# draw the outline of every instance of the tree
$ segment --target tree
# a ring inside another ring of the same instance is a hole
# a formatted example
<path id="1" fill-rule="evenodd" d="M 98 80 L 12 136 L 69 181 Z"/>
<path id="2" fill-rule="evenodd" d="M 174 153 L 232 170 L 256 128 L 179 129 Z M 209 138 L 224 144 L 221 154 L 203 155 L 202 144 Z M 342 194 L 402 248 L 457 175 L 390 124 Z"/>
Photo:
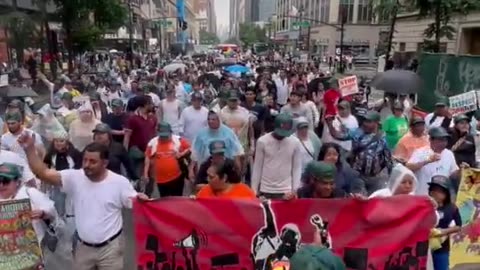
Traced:
<path id="1" fill-rule="evenodd" d="M 268 40 L 265 29 L 258 26 L 254 24 L 248 23 L 244 23 L 239 25 L 239 38 L 243 45 L 248 47 L 257 42 L 265 42 Z"/>
<path id="2" fill-rule="evenodd" d="M 433 17 L 434 21 L 425 29 L 424 34 L 425 39 L 424 42 L 424 50 L 437 53 L 440 51 L 441 39 L 443 38 L 452 39 L 456 29 L 450 25 L 452 16 L 456 14 L 466 14 L 473 10 L 477 10 L 480 6 L 480 1 L 476 0 L 415 0 L 415 5 L 419 12 L 420 18 Z"/>
<path id="3" fill-rule="evenodd" d="M 73 60 L 75 52 L 82 52 L 92 48 L 105 32 L 107 29 L 114 29 L 124 25 L 127 17 L 127 10 L 120 0 L 52 0 L 57 7 L 57 15 L 61 21 L 65 32 L 65 45 L 68 52 L 68 61 L 69 71 L 72 72 L 73 68 Z"/>
<path id="4" fill-rule="evenodd" d="M 386 60 L 390 59 L 390 54 L 392 46 L 394 33 L 395 33 L 395 27 L 397 19 L 398 14 L 400 9 L 400 5 L 398 0 L 371 0 L 371 4 L 374 10 L 374 13 L 378 15 L 378 19 L 381 21 L 385 21 L 390 19 L 390 26 L 388 34 L 386 50 L 385 51 L 385 58 Z"/>
<path id="5" fill-rule="evenodd" d="M 215 33 L 208 32 L 204 30 L 201 30 L 199 34 L 200 40 L 200 44 L 206 44 L 210 45 L 214 44 L 218 44 L 220 41 L 218 37 Z"/>

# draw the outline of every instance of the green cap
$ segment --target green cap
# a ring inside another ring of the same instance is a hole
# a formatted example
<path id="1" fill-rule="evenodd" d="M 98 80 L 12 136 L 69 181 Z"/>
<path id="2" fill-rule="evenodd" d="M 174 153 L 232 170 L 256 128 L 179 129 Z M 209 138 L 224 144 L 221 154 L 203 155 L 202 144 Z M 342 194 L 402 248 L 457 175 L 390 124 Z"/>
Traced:
<path id="1" fill-rule="evenodd" d="M 170 124 L 164 121 L 163 121 L 159 123 L 158 130 L 158 136 L 161 137 L 167 138 L 168 137 L 172 134 L 172 129 Z"/>
<path id="2" fill-rule="evenodd" d="M 18 99 L 15 99 L 9 102 L 7 107 L 14 108 L 20 108 L 22 109 L 24 105 L 22 101 Z"/>
<path id="3" fill-rule="evenodd" d="M 101 123 L 96 125 L 93 131 L 93 133 L 110 133 L 111 131 L 111 129 L 109 125 L 104 123 Z"/>
<path id="4" fill-rule="evenodd" d="M 379 113 L 375 111 L 368 111 L 365 116 L 366 117 L 364 117 L 366 121 L 380 122 L 381 118 Z"/>
<path id="5" fill-rule="evenodd" d="M 120 99 L 113 99 L 111 102 L 111 106 L 114 107 L 123 107 L 124 105 L 123 101 Z"/>
<path id="6" fill-rule="evenodd" d="M 306 169 L 306 173 L 307 173 L 311 176 L 319 180 L 324 181 L 333 182 L 334 180 L 335 175 L 336 171 L 336 167 L 332 164 L 321 161 L 312 161 L 310 165 L 311 166 L 307 166 L 308 172 Z"/>
<path id="7" fill-rule="evenodd" d="M 221 140 L 214 140 L 216 141 L 212 141 L 209 145 L 210 154 L 212 155 L 215 154 L 224 154 L 226 150 L 225 142 Z"/>
<path id="8" fill-rule="evenodd" d="M 345 270 L 346 268 L 342 260 L 337 256 L 333 254 L 331 250 L 327 248 L 314 245 L 303 245 L 290 259 L 290 270 Z"/>
<path id="9" fill-rule="evenodd" d="M 428 133 L 431 139 L 432 138 L 446 138 L 450 137 L 450 134 L 442 127 L 434 127 L 430 129 Z"/>
<path id="10" fill-rule="evenodd" d="M 288 137 L 294 133 L 293 123 L 293 119 L 291 115 L 285 113 L 281 113 L 276 116 L 274 123 L 274 128 L 275 128 L 273 132 L 278 136 L 283 137 Z"/>
<path id="11" fill-rule="evenodd" d="M 19 166 L 16 165 L 11 163 L 4 163 L 0 165 L 0 177 L 7 178 L 5 179 L 15 180 L 21 178 L 21 174 Z"/>
<path id="12" fill-rule="evenodd" d="M 238 101 L 240 98 L 237 92 L 235 91 L 229 91 L 228 96 L 228 100 L 231 101 Z"/>
<path id="13" fill-rule="evenodd" d="M 468 122 L 470 121 L 469 117 L 464 114 L 460 114 L 454 117 L 454 123 L 456 124 L 462 121 L 466 121 Z"/>
<path id="14" fill-rule="evenodd" d="M 66 92 L 62 95 L 61 99 L 64 100 L 73 100 L 73 96 L 70 92 Z"/>
<path id="15" fill-rule="evenodd" d="M 22 116 L 21 113 L 17 112 L 9 112 L 5 114 L 5 121 L 20 121 L 22 120 Z"/>
<path id="16" fill-rule="evenodd" d="M 441 97 L 435 104 L 436 107 L 445 107 L 449 105 L 449 101 L 448 97 Z"/>
<path id="17" fill-rule="evenodd" d="M 422 117 L 418 116 L 414 116 L 410 121 L 410 125 L 413 126 L 417 124 L 425 124 L 425 120 Z"/>

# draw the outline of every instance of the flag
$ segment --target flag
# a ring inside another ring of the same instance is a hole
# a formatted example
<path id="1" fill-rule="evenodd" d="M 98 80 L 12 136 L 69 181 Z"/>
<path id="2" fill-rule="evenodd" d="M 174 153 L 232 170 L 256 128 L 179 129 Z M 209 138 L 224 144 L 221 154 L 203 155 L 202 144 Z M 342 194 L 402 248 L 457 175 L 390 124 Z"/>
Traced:
<path id="1" fill-rule="evenodd" d="M 362 270 L 372 270 L 399 269 L 408 263 L 411 269 L 425 269 L 427 261 L 429 232 L 436 222 L 435 211 L 431 202 L 427 197 L 396 196 L 386 199 L 373 199 L 366 201 L 353 199 L 335 200 L 304 200 L 263 202 L 255 200 L 185 199 L 181 198 L 163 199 L 152 202 L 134 202 L 134 212 L 137 269 L 194 269 L 203 270 L 218 269 L 241 270 L 270 270 L 272 265 L 286 261 L 303 245 L 312 243 L 314 235 L 318 228 L 327 228 L 326 232 L 321 231 L 325 242 L 344 262 L 347 269 Z"/>
<path id="2" fill-rule="evenodd" d="M 294 17 L 298 15 L 298 13 L 299 13 L 297 8 L 296 7 L 292 5 L 290 10 L 290 14 L 288 15 L 293 16 L 294 16 Z"/>

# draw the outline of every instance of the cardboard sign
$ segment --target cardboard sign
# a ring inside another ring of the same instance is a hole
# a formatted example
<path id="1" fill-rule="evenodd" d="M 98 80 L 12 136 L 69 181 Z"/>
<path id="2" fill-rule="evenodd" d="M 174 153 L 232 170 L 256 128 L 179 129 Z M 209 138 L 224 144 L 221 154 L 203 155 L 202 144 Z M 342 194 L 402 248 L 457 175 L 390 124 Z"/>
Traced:
<path id="1" fill-rule="evenodd" d="M 480 92 L 480 91 L 472 91 L 464 93 L 450 97 L 449 98 L 449 108 L 452 115 L 456 115 L 465 113 L 477 110 L 478 108 L 478 101 L 477 92 Z"/>
<path id="2" fill-rule="evenodd" d="M 38 241 L 37 237 L 32 225 L 30 199 L 24 199 L 22 200 L 4 201 L 0 203 L 0 269 L 5 270 L 43 269 L 42 253 Z"/>
<path id="3" fill-rule="evenodd" d="M 350 76 L 339 79 L 338 78 L 339 89 L 342 94 L 343 97 L 347 96 L 352 95 L 359 92 L 358 84 L 356 76 Z"/>

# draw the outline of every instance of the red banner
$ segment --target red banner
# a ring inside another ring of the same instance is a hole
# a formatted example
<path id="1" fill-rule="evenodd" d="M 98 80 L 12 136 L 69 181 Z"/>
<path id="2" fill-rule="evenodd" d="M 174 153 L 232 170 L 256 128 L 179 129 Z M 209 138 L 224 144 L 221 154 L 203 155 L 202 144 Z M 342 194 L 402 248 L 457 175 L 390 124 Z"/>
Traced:
<path id="1" fill-rule="evenodd" d="M 134 206 L 134 214 L 138 270 L 163 269 L 209 270 L 214 269 L 242 270 L 259 269 L 271 269 L 270 265 L 276 260 L 285 261 L 303 244 L 312 243 L 316 226 L 320 223 L 328 223 L 329 242 L 334 252 L 344 260 L 347 269 L 366 270 L 425 269 L 428 249 L 428 235 L 435 222 L 433 207 L 429 199 L 424 197 L 398 196 L 386 199 L 375 199 L 364 201 L 354 199 L 336 200 L 306 200 L 262 202 L 258 201 L 226 200 L 165 199 L 148 203 L 136 202 Z"/>

